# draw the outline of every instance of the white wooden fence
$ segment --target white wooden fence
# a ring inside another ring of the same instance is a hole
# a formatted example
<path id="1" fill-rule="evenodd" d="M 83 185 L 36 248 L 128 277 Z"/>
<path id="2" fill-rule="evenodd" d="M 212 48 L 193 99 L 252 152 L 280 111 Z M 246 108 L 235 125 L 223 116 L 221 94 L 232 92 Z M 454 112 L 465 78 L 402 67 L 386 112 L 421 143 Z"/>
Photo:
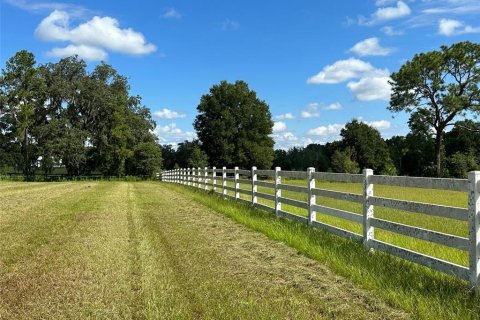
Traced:
<path id="1" fill-rule="evenodd" d="M 225 167 L 221 169 L 214 168 L 187 168 L 164 171 L 161 177 L 162 181 L 192 186 L 221 193 L 225 199 L 229 198 L 250 203 L 255 207 L 274 212 L 278 216 L 307 223 L 313 227 L 324 229 L 339 236 L 364 242 L 365 248 L 383 251 L 418 264 L 467 280 L 472 287 L 478 287 L 480 271 L 480 228 L 479 224 L 480 196 L 480 171 L 469 172 L 468 179 L 427 178 L 374 175 L 372 169 L 365 169 L 362 174 L 347 174 L 316 172 L 314 168 L 310 168 L 306 171 L 283 171 L 278 167 L 274 170 L 258 170 L 255 166 L 251 170 L 229 169 Z M 448 190 L 468 192 L 468 209 L 448 206 L 378 197 L 374 195 L 374 184 L 409 187 Z M 384 207 L 442 217 L 468 222 L 469 238 L 462 237 L 375 218 L 374 206 Z M 469 253 L 469 268 L 400 247 L 375 239 L 375 227 L 403 235 L 455 248 Z M 315 179 L 333 181 L 363 183 L 363 195 L 315 188 Z M 316 220 L 317 212 L 363 224 L 363 235 L 330 225 Z M 363 215 L 325 206 L 316 203 L 316 196 L 326 197 L 363 204 Z M 307 194 L 307 202 L 282 197 L 282 189 Z M 282 203 L 308 210 L 308 217 L 293 214 L 282 209 Z M 305 187 L 282 184 L 282 177 L 306 179 Z M 272 188 L 275 195 L 257 192 L 257 186 Z M 258 198 L 274 201 L 274 208 L 257 202 Z M 258 180 L 258 176 L 274 178 L 274 183 Z M 248 184 L 252 190 L 240 189 L 240 184 Z M 240 194 L 251 196 L 250 200 L 240 199 Z M 234 182 L 234 187 L 227 186 L 227 181 Z M 227 195 L 227 191 L 232 191 L 234 196 Z"/>

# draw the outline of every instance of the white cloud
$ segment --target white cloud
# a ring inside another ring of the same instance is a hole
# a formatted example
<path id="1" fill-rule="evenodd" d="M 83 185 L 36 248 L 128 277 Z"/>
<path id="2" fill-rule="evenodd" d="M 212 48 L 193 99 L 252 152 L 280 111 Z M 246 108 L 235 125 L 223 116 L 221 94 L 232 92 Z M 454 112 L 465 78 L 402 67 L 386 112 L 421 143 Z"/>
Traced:
<path id="1" fill-rule="evenodd" d="M 275 116 L 275 119 L 280 120 L 291 120 L 295 119 L 295 116 L 293 114 L 289 112 L 289 113 L 284 114 Z"/>
<path id="2" fill-rule="evenodd" d="M 175 8 L 171 7 L 166 9 L 163 15 L 164 18 L 167 18 L 180 19 L 182 16 Z"/>
<path id="3" fill-rule="evenodd" d="M 184 113 L 174 111 L 167 108 L 163 108 L 162 110 L 154 112 L 154 116 L 161 119 L 170 119 L 185 118 L 186 114 Z"/>
<path id="4" fill-rule="evenodd" d="M 338 136 L 340 133 L 341 129 L 343 129 L 345 125 L 337 124 L 330 124 L 326 126 L 322 126 L 308 130 L 307 135 L 312 136 L 323 136 L 321 137 L 328 136 Z"/>
<path id="5" fill-rule="evenodd" d="M 318 111 L 319 107 L 319 104 L 317 103 L 310 103 L 305 109 L 301 111 L 301 117 L 304 118 L 309 118 L 318 117 L 320 116 L 320 112 Z"/>
<path id="6" fill-rule="evenodd" d="M 349 50 L 360 56 L 386 56 L 393 52 L 393 48 L 386 48 L 381 46 L 378 37 L 371 37 L 357 43 Z"/>
<path id="7" fill-rule="evenodd" d="M 155 128 L 154 132 L 158 137 L 161 144 L 175 145 L 186 140 L 192 140 L 197 138 L 196 133 L 189 131 L 184 131 L 177 127 L 175 123 L 171 123 L 170 125 L 163 126 L 159 125 Z"/>
<path id="8" fill-rule="evenodd" d="M 325 107 L 324 109 L 327 110 L 339 110 L 343 108 L 342 104 L 338 103 L 340 102 L 337 102 L 330 104 Z"/>
<path id="9" fill-rule="evenodd" d="M 311 138 L 307 137 L 297 137 L 294 133 L 290 132 L 282 132 L 284 133 L 279 133 L 271 135 L 275 142 L 275 149 L 280 149 L 287 150 L 293 147 L 305 147 L 309 144 L 313 143 L 314 142 Z"/>
<path id="10" fill-rule="evenodd" d="M 402 35 L 405 33 L 403 31 L 397 30 L 390 26 L 385 26 L 381 28 L 381 31 L 385 34 L 389 36 L 393 36 Z"/>
<path id="11" fill-rule="evenodd" d="M 388 81 L 390 80 L 389 74 L 386 70 L 382 75 L 382 71 L 376 75 L 373 75 L 366 77 L 361 78 L 357 81 L 352 81 L 347 84 L 347 86 L 354 95 L 357 100 L 362 101 L 385 100 L 389 101 L 391 93 L 391 86 Z"/>
<path id="12" fill-rule="evenodd" d="M 57 57 L 61 58 L 70 56 L 77 55 L 84 59 L 88 61 L 97 61 L 106 60 L 108 56 L 107 52 L 99 48 L 89 46 L 85 45 L 73 45 L 71 44 L 64 48 L 54 48 L 47 53 L 48 56 Z"/>
<path id="13" fill-rule="evenodd" d="M 359 25 L 373 25 L 377 23 L 393 20 L 405 17 L 411 14 L 411 10 L 409 6 L 405 2 L 401 1 L 397 1 L 395 6 L 381 7 L 376 10 L 373 14 L 371 14 L 370 18 L 366 18 L 361 16 L 358 20 Z M 393 1 L 378 1 L 377 4 L 380 5 L 387 5 Z"/>
<path id="14" fill-rule="evenodd" d="M 81 6 L 72 4 L 56 2 L 31 2 L 24 0 L 5 0 L 4 2 L 21 9 L 30 12 L 35 13 L 50 12 L 53 10 L 59 10 L 68 12 L 72 16 L 79 17 L 84 16 L 91 13 L 89 10 Z"/>
<path id="15" fill-rule="evenodd" d="M 374 16 L 375 20 L 379 21 L 383 21 L 397 19 L 406 16 L 410 15 L 411 11 L 411 10 L 407 4 L 402 1 L 398 1 L 395 7 L 384 7 L 377 9 L 377 10 L 374 14 Z"/>
<path id="16" fill-rule="evenodd" d="M 391 127 L 391 123 L 389 121 L 385 120 L 382 120 L 378 121 L 367 122 L 365 123 L 379 130 L 383 130 L 388 129 Z"/>
<path id="17" fill-rule="evenodd" d="M 313 84 L 334 84 L 342 82 L 353 78 L 357 78 L 366 72 L 374 70 L 373 66 L 369 63 L 355 58 L 348 58 L 350 59 L 336 61 L 334 64 L 325 66 L 322 71 L 308 79 L 306 83 Z"/>
<path id="18" fill-rule="evenodd" d="M 273 129 L 273 133 L 276 133 L 285 131 L 287 128 L 286 123 L 281 121 L 277 121 L 275 122 L 274 123 Z"/>
<path id="19" fill-rule="evenodd" d="M 237 21 L 226 18 L 222 23 L 222 29 L 225 30 L 231 30 L 235 31 L 239 29 L 240 27 L 240 23 Z"/>
<path id="20" fill-rule="evenodd" d="M 38 39 L 46 41 L 56 41 L 60 42 L 67 41 L 73 44 L 70 49 L 64 48 L 56 48 L 51 51 L 52 55 L 55 52 L 63 53 L 76 49 L 80 49 L 74 54 L 78 54 L 81 58 L 87 58 L 81 54 L 91 53 L 92 49 L 105 50 L 133 55 L 141 55 L 148 54 L 156 50 L 155 45 L 146 42 L 144 35 L 129 28 L 121 29 L 117 20 L 110 17 L 103 17 L 95 16 L 90 20 L 80 24 L 72 29 L 69 25 L 70 14 L 64 11 L 55 10 L 39 24 L 34 33 Z M 85 47 L 90 47 L 90 51 L 84 49 Z"/>
<path id="21" fill-rule="evenodd" d="M 439 26 L 438 33 L 447 36 L 451 36 L 469 33 L 480 33 L 480 27 L 473 27 L 469 25 L 464 25 L 464 23 L 460 21 L 452 19 L 441 19 L 439 22 Z"/>
<path id="22" fill-rule="evenodd" d="M 338 61 L 331 65 L 326 66 L 321 72 L 307 80 L 308 83 L 319 84 L 334 84 L 349 80 L 347 87 L 354 95 L 356 99 L 361 101 L 384 100 L 389 100 L 391 92 L 391 87 L 388 82 L 390 79 L 389 75 L 390 73 L 388 69 L 378 69 L 373 67 L 370 63 L 354 58 Z"/>

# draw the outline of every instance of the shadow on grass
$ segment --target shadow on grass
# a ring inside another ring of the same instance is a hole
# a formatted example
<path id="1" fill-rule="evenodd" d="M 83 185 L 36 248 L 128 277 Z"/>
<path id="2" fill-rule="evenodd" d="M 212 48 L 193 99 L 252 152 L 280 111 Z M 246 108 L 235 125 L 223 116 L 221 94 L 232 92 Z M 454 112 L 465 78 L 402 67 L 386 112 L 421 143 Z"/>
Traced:
<path id="1" fill-rule="evenodd" d="M 262 233 L 272 239 L 283 242 L 296 249 L 301 253 L 324 264 L 340 275 L 350 279 L 354 283 L 374 292 L 377 296 L 382 297 L 389 305 L 401 308 L 411 313 L 414 318 L 427 319 L 480 319 L 480 295 L 474 295 L 465 281 L 398 258 L 382 252 L 368 253 L 361 243 L 339 237 L 322 230 L 312 228 L 307 225 L 286 219 L 278 218 L 272 213 L 257 209 L 246 204 L 223 200 L 220 195 L 188 187 L 169 184 L 170 188 L 188 195 L 195 201 L 217 211 L 254 230 Z"/>

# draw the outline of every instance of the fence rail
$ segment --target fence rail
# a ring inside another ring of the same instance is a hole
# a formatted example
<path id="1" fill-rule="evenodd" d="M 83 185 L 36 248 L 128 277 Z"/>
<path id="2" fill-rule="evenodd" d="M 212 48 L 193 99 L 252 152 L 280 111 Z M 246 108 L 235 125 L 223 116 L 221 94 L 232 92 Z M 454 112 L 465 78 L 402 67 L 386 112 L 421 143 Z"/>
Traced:
<path id="1" fill-rule="evenodd" d="M 372 170 L 366 168 L 362 174 L 351 174 L 316 172 L 313 167 L 305 171 L 283 171 L 278 167 L 274 170 L 257 170 L 255 166 L 251 170 L 229 169 L 225 167 L 221 169 L 214 168 L 189 168 L 164 171 L 161 176 L 162 181 L 183 184 L 217 192 L 225 198 L 249 203 L 258 208 L 273 212 L 278 216 L 306 223 L 315 228 L 320 228 L 339 236 L 363 242 L 367 250 L 373 249 L 385 252 L 410 261 L 469 281 L 471 287 L 479 288 L 480 265 L 480 171 L 469 172 L 468 179 L 457 179 L 405 177 L 374 175 Z M 374 184 L 468 192 L 468 209 L 457 207 L 379 197 L 374 195 L 373 188 Z M 466 238 L 377 218 L 374 215 L 374 207 L 386 207 L 410 212 L 449 218 L 468 222 L 469 237 Z M 469 266 L 467 267 L 417 252 L 375 239 L 375 228 L 469 252 Z M 358 194 L 316 188 L 316 180 L 363 183 L 363 194 Z M 342 210 L 315 203 L 317 196 L 363 204 L 362 214 Z M 363 233 L 359 234 L 316 220 L 317 213 L 351 221 L 362 226 Z M 306 201 L 300 201 L 282 196 L 282 190 L 306 194 Z M 282 208 L 282 204 L 308 210 L 307 217 L 294 214 Z M 306 186 L 295 186 L 282 183 L 282 178 L 306 179 Z M 258 192 L 258 187 L 268 188 L 272 190 L 272 194 Z M 273 177 L 273 182 L 259 181 L 257 177 Z M 257 202 L 259 198 L 273 202 L 272 206 Z M 251 200 L 241 198 L 241 194 L 249 196 Z M 240 186 L 249 186 L 249 190 L 241 189 Z"/>

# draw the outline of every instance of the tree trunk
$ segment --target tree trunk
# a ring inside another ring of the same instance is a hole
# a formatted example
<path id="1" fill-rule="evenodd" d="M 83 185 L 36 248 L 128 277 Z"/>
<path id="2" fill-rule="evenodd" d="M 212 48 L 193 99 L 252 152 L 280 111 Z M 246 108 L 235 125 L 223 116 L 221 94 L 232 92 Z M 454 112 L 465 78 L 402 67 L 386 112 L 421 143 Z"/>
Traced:
<path id="1" fill-rule="evenodd" d="M 441 152 L 442 151 L 443 129 L 437 129 L 435 139 L 435 165 L 436 175 L 437 177 L 441 177 L 442 173 Z"/>

